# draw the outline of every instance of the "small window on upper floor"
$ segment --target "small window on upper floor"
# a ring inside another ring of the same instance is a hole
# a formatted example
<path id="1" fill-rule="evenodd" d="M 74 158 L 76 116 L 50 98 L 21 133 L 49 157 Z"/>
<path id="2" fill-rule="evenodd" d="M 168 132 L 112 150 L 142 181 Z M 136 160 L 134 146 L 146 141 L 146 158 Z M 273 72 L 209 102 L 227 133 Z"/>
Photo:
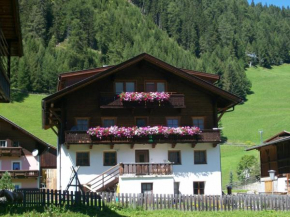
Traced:
<path id="1" fill-rule="evenodd" d="M 115 93 L 118 94 L 122 93 L 123 92 L 135 92 L 135 82 L 129 81 L 127 82 L 115 82 Z"/>
<path id="2" fill-rule="evenodd" d="M 13 147 L 20 147 L 20 145 L 18 141 L 14 141 L 13 143 Z"/>
<path id="3" fill-rule="evenodd" d="M 12 162 L 12 169 L 15 170 L 21 170 L 20 162 Z"/>
<path id="4" fill-rule="evenodd" d="M 202 130 L 204 129 L 204 118 L 202 117 L 194 117 L 192 118 L 193 122 L 193 126 L 198 127 Z"/>
<path id="5" fill-rule="evenodd" d="M 204 150 L 196 150 L 198 151 L 194 151 L 194 164 L 207 164 L 207 162 L 206 151 Z"/>
<path id="6" fill-rule="evenodd" d="M 165 82 L 148 81 L 147 81 L 145 83 L 145 91 L 148 92 L 165 92 Z"/>
<path id="7" fill-rule="evenodd" d="M 87 118 L 76 118 L 77 130 L 82 131 L 87 131 L 89 126 L 89 119 Z"/>
<path id="8" fill-rule="evenodd" d="M 88 152 L 77 152 L 76 155 L 76 166 L 90 166 L 90 153 Z"/>
<path id="9" fill-rule="evenodd" d="M 136 126 L 139 127 L 143 127 L 148 126 L 148 119 L 145 117 L 139 117 L 135 119 L 136 123 Z"/>
<path id="10" fill-rule="evenodd" d="M 104 117 L 106 118 L 102 118 L 102 123 L 103 127 L 109 127 L 117 125 L 116 124 L 116 118 L 112 117 L 113 118 L 109 117 L 108 118 Z"/>
<path id="11" fill-rule="evenodd" d="M 179 125 L 179 118 L 172 118 L 168 117 L 170 118 L 166 118 L 168 128 L 169 127 L 178 127 Z"/>
<path id="12" fill-rule="evenodd" d="M 7 141 L 5 140 L 0 140 L 0 147 L 7 147 Z"/>

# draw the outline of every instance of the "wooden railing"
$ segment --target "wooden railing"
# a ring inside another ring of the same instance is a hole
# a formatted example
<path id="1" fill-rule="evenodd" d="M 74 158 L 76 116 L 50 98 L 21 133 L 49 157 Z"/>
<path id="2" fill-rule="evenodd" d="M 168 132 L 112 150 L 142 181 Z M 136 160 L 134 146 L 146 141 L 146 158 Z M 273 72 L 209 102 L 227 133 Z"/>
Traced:
<path id="1" fill-rule="evenodd" d="M 39 171 L 37 170 L 11 170 L 7 171 L 11 176 L 13 178 L 28 178 L 33 177 L 31 178 L 35 177 L 35 178 L 39 176 Z M 2 176 L 6 171 L 0 171 L 0 177 L 2 177 Z"/>
<path id="2" fill-rule="evenodd" d="M 101 93 L 100 100 L 100 107 L 103 108 L 156 108 L 160 107 L 177 108 L 185 108 L 184 94 L 172 93 L 170 93 L 170 97 L 168 101 L 158 102 L 159 101 L 149 102 L 143 102 L 145 101 L 139 102 L 135 102 L 121 101 L 118 95 L 117 95 L 113 93 Z"/>
<path id="3" fill-rule="evenodd" d="M 9 56 L 8 49 L 8 45 L 6 41 L 2 31 L 0 27 L 0 101 L 9 101 L 10 97 L 10 83 L 8 75 L 8 54 Z"/>
<path id="4" fill-rule="evenodd" d="M 220 136 L 220 130 L 203 130 L 199 135 L 187 136 L 169 136 L 168 138 L 162 135 L 153 135 L 151 140 L 149 143 L 149 137 L 145 137 L 123 138 L 116 138 L 110 137 L 102 138 L 102 140 L 98 139 L 95 137 L 90 137 L 86 131 L 65 131 L 65 143 L 68 144 L 124 144 L 128 144 L 161 143 L 218 143 L 221 141 Z"/>
<path id="5" fill-rule="evenodd" d="M 20 147 L 0 147 L 0 156 L 5 156 L 20 157 L 22 153 L 22 148 Z"/>
<path id="6" fill-rule="evenodd" d="M 85 184 L 83 186 L 89 190 L 90 192 L 103 191 L 107 188 L 110 187 L 115 184 L 118 183 L 119 179 L 118 180 L 120 172 L 119 164 L 117 164 L 96 177 Z"/>
<path id="7" fill-rule="evenodd" d="M 173 173 L 172 168 L 172 163 L 134 163 L 130 164 L 126 163 L 121 163 L 120 166 L 120 175 L 132 174 L 137 175 L 170 175 Z"/>

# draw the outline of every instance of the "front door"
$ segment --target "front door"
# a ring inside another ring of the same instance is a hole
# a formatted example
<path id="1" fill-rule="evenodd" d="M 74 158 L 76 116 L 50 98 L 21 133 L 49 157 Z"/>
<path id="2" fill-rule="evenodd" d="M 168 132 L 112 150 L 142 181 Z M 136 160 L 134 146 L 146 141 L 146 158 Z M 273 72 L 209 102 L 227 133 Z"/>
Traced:
<path id="1" fill-rule="evenodd" d="M 149 161 L 149 150 L 136 150 L 135 153 L 135 159 L 136 163 L 148 163 Z"/>
<path id="2" fill-rule="evenodd" d="M 136 163 L 141 163 L 136 165 L 136 174 L 139 175 L 149 175 L 149 164 L 145 164 L 148 163 L 149 163 L 149 150 L 136 150 L 135 153 L 135 159 Z"/>

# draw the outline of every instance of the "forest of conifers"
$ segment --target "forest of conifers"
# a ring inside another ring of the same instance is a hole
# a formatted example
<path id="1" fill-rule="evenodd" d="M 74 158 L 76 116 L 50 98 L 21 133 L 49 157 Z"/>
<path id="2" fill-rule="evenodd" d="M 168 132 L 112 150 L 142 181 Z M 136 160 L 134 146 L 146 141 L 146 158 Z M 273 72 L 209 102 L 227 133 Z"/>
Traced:
<path id="1" fill-rule="evenodd" d="M 103 65 L 115 65 L 141 53 L 146 52 L 175 66 L 205 72 L 219 74 L 221 79 L 218 85 L 224 89 L 236 94 L 243 98 L 250 92 L 251 84 L 246 77 L 245 70 L 250 64 L 266 67 L 290 62 L 290 43 L 289 39 L 290 31 L 290 9 L 258 4 L 248 4 L 247 0 L 86 0 L 20 0 L 20 9 L 24 54 L 20 59 L 14 58 L 12 62 L 12 87 L 33 92 L 52 93 L 56 91 L 57 74 L 64 72 L 99 67 Z"/>

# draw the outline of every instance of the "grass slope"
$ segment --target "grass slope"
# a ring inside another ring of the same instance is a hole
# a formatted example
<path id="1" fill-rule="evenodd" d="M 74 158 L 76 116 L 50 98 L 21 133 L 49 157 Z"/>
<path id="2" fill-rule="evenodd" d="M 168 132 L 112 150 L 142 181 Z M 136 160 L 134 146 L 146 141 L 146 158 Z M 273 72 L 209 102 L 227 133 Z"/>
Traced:
<path id="1" fill-rule="evenodd" d="M 23 128 L 41 139 L 46 142 L 52 145 L 56 146 L 57 140 L 56 136 L 52 130 L 43 130 L 41 120 L 41 100 L 47 95 L 35 94 L 31 94 L 28 96 L 18 100 L 20 102 L 14 102 L 5 104 L 0 102 L 0 115 L 1 115 L 7 118 Z"/>
<path id="2" fill-rule="evenodd" d="M 246 72 L 248 77 L 252 83 L 252 90 L 254 93 L 248 96 L 248 100 L 243 105 L 237 106 L 234 112 L 226 113 L 222 119 L 224 137 L 225 135 L 227 137 L 229 142 L 240 143 L 251 142 L 256 144 L 260 142 L 259 130 L 263 129 L 263 138 L 264 140 L 283 130 L 290 130 L 290 64 L 285 64 L 280 66 L 276 66 L 271 69 L 259 68 L 251 68 Z"/>

